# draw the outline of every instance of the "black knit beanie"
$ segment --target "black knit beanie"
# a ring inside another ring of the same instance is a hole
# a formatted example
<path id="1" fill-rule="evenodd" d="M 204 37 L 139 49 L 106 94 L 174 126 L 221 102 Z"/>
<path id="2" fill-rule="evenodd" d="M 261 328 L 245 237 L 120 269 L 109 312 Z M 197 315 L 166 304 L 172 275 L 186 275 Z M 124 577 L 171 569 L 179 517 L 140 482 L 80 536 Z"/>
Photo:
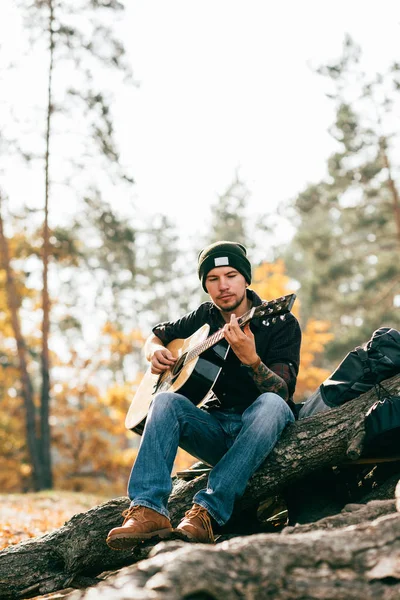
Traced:
<path id="1" fill-rule="evenodd" d="M 207 273 L 215 267 L 227 266 L 231 266 L 241 273 L 244 277 L 247 283 L 251 284 L 251 266 L 246 254 L 246 248 L 241 244 L 228 241 L 218 241 L 201 250 L 198 256 L 198 275 L 204 290 L 207 291 L 205 284 Z"/>

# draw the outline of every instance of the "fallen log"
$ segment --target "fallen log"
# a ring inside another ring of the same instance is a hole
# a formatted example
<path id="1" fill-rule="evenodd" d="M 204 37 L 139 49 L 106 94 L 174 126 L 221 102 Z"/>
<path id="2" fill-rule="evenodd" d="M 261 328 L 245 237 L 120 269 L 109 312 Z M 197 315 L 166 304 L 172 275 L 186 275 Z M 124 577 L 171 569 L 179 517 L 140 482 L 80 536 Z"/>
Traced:
<path id="1" fill-rule="evenodd" d="M 311 531 L 344 527 L 372 521 L 382 516 L 396 512 L 396 504 L 394 499 L 392 500 L 379 500 L 371 501 L 365 505 L 359 504 L 350 504 L 345 506 L 340 513 L 319 520 L 312 523 L 296 525 L 292 527 L 286 527 L 282 532 L 283 535 L 298 533 L 307 533 Z"/>
<path id="2" fill-rule="evenodd" d="M 400 514 L 396 513 L 369 523 L 332 531 L 321 531 L 285 536 L 278 534 L 261 534 L 235 538 L 214 547 L 185 544 L 172 550 L 167 543 L 160 544 L 151 558 L 126 568 L 90 590 L 74 592 L 68 600 L 126 600 L 131 599 L 150 600 L 264 600 L 269 597 L 278 600 L 297 600 L 302 597 L 311 600 L 361 600 L 394 600 L 400 597 Z"/>
<path id="3" fill-rule="evenodd" d="M 326 467 L 348 464 L 361 457 L 365 432 L 364 422 L 367 411 L 375 402 L 377 398 L 373 389 L 356 399 L 342 406 L 300 421 L 289 427 L 285 430 L 279 442 L 262 467 L 252 476 L 243 498 L 236 504 L 235 513 L 253 509 L 255 504 L 301 480 L 311 474 Z M 400 374 L 384 382 L 387 390 L 394 393 L 400 393 Z"/>
<path id="4" fill-rule="evenodd" d="M 121 513 L 128 505 L 128 498 L 118 498 L 105 503 L 85 513 L 74 516 L 65 526 L 50 534 L 7 548 L 0 553 L 0 598 L 9 600 L 52 592 L 69 586 L 82 577 L 94 577 L 102 572 L 117 569 L 142 559 L 149 551 L 148 547 L 138 546 L 135 550 L 115 552 L 109 549 L 105 542 L 107 532 L 121 521 Z M 308 418 L 287 427 L 275 448 L 261 468 L 251 479 L 244 495 L 235 508 L 235 516 L 252 513 L 260 502 L 322 467 L 340 464 L 351 456 L 358 456 L 362 450 L 364 414 L 377 399 L 373 390 L 340 408 Z M 203 475 L 192 481 L 175 480 L 169 506 L 172 521 L 175 526 L 191 504 L 193 495 L 206 484 L 207 475 Z M 385 382 L 385 387 L 392 391 L 400 390 L 400 375 Z"/>

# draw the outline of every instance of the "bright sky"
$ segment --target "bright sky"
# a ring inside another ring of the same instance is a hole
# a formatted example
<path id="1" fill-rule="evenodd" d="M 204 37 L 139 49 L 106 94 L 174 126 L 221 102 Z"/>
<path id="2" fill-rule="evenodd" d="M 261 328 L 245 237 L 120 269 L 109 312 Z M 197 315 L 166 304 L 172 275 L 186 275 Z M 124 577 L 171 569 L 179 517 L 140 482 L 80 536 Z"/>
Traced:
<path id="1" fill-rule="evenodd" d="M 204 206 L 210 205 L 232 180 L 236 167 L 252 193 L 251 209 L 255 212 L 270 212 L 281 202 L 296 195 L 307 183 L 323 176 L 327 157 L 335 146 L 327 131 L 333 120 L 333 107 L 325 96 L 326 82 L 309 67 L 339 56 L 345 32 L 349 33 L 363 48 L 366 68 L 375 71 L 400 58 L 400 2 L 396 0 L 334 0 L 287 0 L 283 2 L 268 0 L 148 0 L 128 2 L 126 44 L 131 54 L 135 77 L 141 82 L 128 112 L 123 146 L 135 173 L 138 197 L 145 206 L 169 212 L 181 223 L 188 223 L 188 215 L 193 226 L 204 227 Z"/>
<path id="2" fill-rule="evenodd" d="M 344 35 L 347 31 L 363 48 L 366 70 L 376 72 L 395 60 L 399 60 L 400 20 L 400 2 L 396 0 L 287 0 L 283 2 L 266 0 L 126 0 L 127 10 L 123 28 L 123 40 L 129 52 L 135 77 L 141 86 L 119 96 L 117 103 L 119 141 L 125 162 L 130 166 L 136 181 L 135 194 L 137 205 L 149 215 L 154 211 L 167 212 L 182 230 L 191 236 L 204 233 L 207 226 L 207 209 L 232 181 L 236 168 L 252 194 L 250 208 L 253 213 L 273 212 L 279 204 L 294 196 L 310 182 L 324 176 L 326 159 L 335 146 L 327 131 L 334 117 L 333 107 L 324 94 L 326 82 L 309 68 L 340 55 Z M 9 30 L 8 16 L 12 13 L 13 0 L 2 0 L 0 8 L 0 40 L 4 40 Z"/>

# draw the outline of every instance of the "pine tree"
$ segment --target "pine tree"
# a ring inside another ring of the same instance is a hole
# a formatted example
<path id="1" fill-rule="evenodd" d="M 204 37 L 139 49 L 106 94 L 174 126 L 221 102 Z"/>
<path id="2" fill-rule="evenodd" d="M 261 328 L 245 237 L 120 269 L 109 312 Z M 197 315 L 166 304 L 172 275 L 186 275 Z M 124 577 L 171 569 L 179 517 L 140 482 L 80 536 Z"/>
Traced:
<path id="1" fill-rule="evenodd" d="M 327 77 L 334 91 L 329 95 L 336 106 L 336 120 L 330 132 L 339 145 L 337 151 L 329 157 L 327 165 L 328 175 L 322 181 L 308 186 L 294 201 L 293 216 L 299 226 L 286 258 L 289 270 L 301 283 L 304 314 L 320 318 L 329 317 L 336 338 L 329 347 L 328 357 L 336 360 L 353 346 L 367 339 L 374 329 L 384 324 L 398 328 L 400 323 L 397 306 L 400 295 L 400 267 L 397 258 L 400 248 L 400 207 L 397 182 L 400 164 L 396 163 L 394 150 L 399 141 L 392 117 L 399 105 L 399 65 L 393 65 L 387 74 L 368 78 L 361 68 L 361 51 L 350 38 L 346 38 L 342 56 L 338 62 L 319 68 L 320 74 Z"/>

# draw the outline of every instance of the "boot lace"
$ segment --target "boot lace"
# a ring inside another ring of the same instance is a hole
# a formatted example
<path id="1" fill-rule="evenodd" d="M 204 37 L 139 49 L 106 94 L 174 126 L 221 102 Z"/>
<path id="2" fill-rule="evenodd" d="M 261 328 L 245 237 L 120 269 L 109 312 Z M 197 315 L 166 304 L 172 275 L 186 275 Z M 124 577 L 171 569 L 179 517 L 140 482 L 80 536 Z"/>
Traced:
<path id="1" fill-rule="evenodd" d="M 190 510 L 186 511 L 185 516 L 186 519 L 190 520 L 195 518 L 199 519 L 203 527 L 206 531 L 210 540 L 214 541 L 214 539 L 212 527 L 210 517 L 206 509 L 200 505 L 195 504 Z"/>
<path id="2" fill-rule="evenodd" d="M 140 513 L 143 509 L 143 507 L 139 506 L 132 506 L 122 512 L 122 516 L 125 518 L 123 524 L 125 524 L 129 519 L 133 518 L 138 521 L 142 520 L 138 517 L 140 517 Z"/>

